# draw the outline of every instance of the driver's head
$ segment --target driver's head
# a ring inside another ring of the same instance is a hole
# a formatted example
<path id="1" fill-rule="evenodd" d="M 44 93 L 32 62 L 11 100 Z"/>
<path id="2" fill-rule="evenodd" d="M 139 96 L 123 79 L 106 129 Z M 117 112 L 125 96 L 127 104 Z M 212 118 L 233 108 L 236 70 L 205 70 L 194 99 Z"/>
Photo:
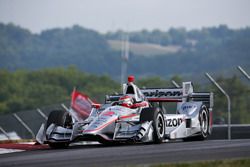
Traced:
<path id="1" fill-rule="evenodd" d="M 123 95 L 125 96 L 120 97 L 119 101 L 119 105 L 130 108 L 133 104 L 134 100 L 133 101 L 133 97 L 127 95 Z"/>

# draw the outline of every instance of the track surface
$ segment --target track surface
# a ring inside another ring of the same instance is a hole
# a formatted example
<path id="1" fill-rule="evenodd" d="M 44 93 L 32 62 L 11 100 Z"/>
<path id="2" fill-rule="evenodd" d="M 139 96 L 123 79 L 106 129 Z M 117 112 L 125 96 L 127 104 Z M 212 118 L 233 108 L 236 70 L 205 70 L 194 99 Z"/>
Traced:
<path id="1" fill-rule="evenodd" d="M 212 140 L 197 142 L 175 142 L 165 143 L 158 145 L 149 144 L 145 145 L 140 144 L 134 145 L 127 145 L 108 147 L 100 145 L 93 145 L 73 146 L 67 149 L 53 150 L 49 149 L 41 150 L 37 150 L 15 153 L 0 155 L 0 167 L 12 166 L 25 167 L 34 166 L 38 167 L 55 166 L 61 167 L 85 166 L 126 166 L 130 165 L 162 163 L 183 162 L 191 161 L 212 160 L 239 158 L 250 158 L 250 139 L 246 140 L 233 140 L 229 141 L 225 140 Z"/>

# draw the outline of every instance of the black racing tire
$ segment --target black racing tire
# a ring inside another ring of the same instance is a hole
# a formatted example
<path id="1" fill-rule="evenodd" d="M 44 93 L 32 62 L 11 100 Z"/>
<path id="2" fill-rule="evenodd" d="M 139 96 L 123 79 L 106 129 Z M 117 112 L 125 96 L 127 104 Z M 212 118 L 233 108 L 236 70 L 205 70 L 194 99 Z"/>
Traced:
<path id="1" fill-rule="evenodd" d="M 162 143 L 164 139 L 165 133 L 165 123 L 164 116 L 162 112 L 159 108 L 154 108 L 149 107 L 151 108 L 146 108 L 141 111 L 140 118 L 140 122 L 142 123 L 146 121 L 154 121 L 152 122 L 153 132 L 153 143 L 158 144 Z"/>
<path id="2" fill-rule="evenodd" d="M 52 124 L 54 124 L 58 126 L 61 126 L 67 128 L 72 128 L 72 121 L 71 117 L 67 111 L 61 110 L 54 110 L 49 114 L 48 119 L 46 125 L 46 129 Z M 69 144 L 68 142 L 52 142 L 48 143 L 51 148 L 59 149 L 60 148 L 67 148 Z"/>
<path id="3" fill-rule="evenodd" d="M 201 107 L 201 111 L 199 113 L 199 120 L 201 128 L 201 136 L 200 134 L 201 140 L 205 140 L 208 136 L 209 132 L 209 120 L 208 111 L 205 105 Z"/>
<path id="4" fill-rule="evenodd" d="M 203 105 L 200 110 L 199 114 L 199 118 L 197 119 L 199 119 L 200 127 L 200 133 L 198 135 L 182 139 L 185 141 L 201 141 L 207 139 L 209 132 L 209 118 L 208 111 L 205 105 Z"/>

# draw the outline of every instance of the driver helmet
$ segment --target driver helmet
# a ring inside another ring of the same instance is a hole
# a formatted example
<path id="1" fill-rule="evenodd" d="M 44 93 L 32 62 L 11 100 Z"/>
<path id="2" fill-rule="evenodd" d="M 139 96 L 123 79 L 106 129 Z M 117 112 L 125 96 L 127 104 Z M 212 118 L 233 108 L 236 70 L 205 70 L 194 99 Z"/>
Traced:
<path id="1" fill-rule="evenodd" d="M 119 101 L 119 105 L 130 108 L 133 104 L 134 102 L 133 97 L 127 95 L 123 95 L 125 96 L 120 97 Z"/>

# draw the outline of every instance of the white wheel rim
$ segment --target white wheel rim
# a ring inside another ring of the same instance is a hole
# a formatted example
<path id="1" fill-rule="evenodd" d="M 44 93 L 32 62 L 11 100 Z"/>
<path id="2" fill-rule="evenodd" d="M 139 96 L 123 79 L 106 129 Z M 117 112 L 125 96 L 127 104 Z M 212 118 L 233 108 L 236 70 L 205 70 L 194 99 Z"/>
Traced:
<path id="1" fill-rule="evenodd" d="M 157 126 L 156 124 L 157 128 L 157 129 L 161 138 L 162 137 L 164 136 L 164 120 L 161 114 L 158 114 L 157 119 Z"/>

